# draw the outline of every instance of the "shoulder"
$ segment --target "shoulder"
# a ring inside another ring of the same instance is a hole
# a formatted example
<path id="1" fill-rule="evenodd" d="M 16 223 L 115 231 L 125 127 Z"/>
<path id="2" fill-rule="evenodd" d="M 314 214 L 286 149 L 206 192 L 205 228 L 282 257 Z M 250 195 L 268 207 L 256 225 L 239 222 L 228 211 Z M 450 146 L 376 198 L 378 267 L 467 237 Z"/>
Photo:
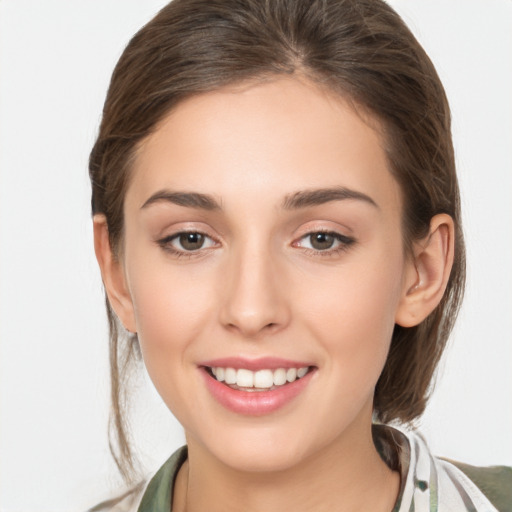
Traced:
<path id="1" fill-rule="evenodd" d="M 443 459 L 457 468 L 468 477 L 500 512 L 512 512 L 512 467 L 502 466 L 479 467 L 447 459 Z"/>
<path id="2" fill-rule="evenodd" d="M 433 456 L 422 435 L 414 430 L 402 431 L 386 426 L 379 426 L 374 433 L 378 435 L 381 443 L 387 444 L 388 451 L 394 447 L 402 484 L 395 512 L 404 512 L 409 510 L 426 511 L 455 511 L 464 510 L 478 512 L 512 512 L 512 468 L 503 466 L 478 467 Z M 389 457 L 383 457 L 390 467 Z M 379 450 L 380 455 L 386 455 L 386 451 Z"/>
<path id="3" fill-rule="evenodd" d="M 176 451 L 160 468 L 153 476 L 142 481 L 128 490 L 114 498 L 104 501 L 97 505 L 87 510 L 87 512 L 129 512 L 167 510 L 171 510 L 172 500 L 172 494 L 174 483 L 178 470 L 187 458 L 188 454 L 187 447 L 183 446 Z"/>
<path id="4" fill-rule="evenodd" d="M 142 481 L 122 494 L 110 499 L 106 500 L 87 510 L 87 512 L 135 512 L 145 489 L 147 485 L 147 481 Z"/>

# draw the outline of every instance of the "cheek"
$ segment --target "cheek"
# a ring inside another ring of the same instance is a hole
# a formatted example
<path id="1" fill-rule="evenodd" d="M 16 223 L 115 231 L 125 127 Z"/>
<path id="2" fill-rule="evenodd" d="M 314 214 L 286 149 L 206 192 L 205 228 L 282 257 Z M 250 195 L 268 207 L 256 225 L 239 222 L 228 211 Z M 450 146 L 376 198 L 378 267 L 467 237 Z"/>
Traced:
<path id="1" fill-rule="evenodd" d="M 199 288 L 194 276 L 189 276 L 185 273 L 169 272 L 168 265 L 159 266 L 155 265 L 137 275 L 137 280 L 132 283 L 131 289 L 140 348 L 146 369 L 155 387 L 170 410 L 185 424 L 190 411 L 187 406 L 194 398 L 194 388 L 182 383 L 190 381 L 190 371 L 195 371 L 193 360 L 194 341 L 209 331 L 208 320 L 211 316 L 211 302 L 208 298 L 204 288 Z"/>
<path id="2" fill-rule="evenodd" d="M 377 380 L 386 359 L 395 323 L 395 314 L 401 297 L 403 264 L 401 252 L 390 254 L 382 251 L 380 257 L 378 252 L 372 252 L 372 258 L 362 257 L 349 265 L 341 266 L 321 280 L 317 274 L 315 281 L 296 293 L 297 297 L 301 296 L 302 310 L 298 315 L 306 320 L 306 327 L 324 346 L 325 351 L 332 356 L 329 360 L 331 364 L 339 366 L 342 373 L 356 376 L 349 382 L 360 383 L 365 374 L 371 382 Z"/>
<path id="3" fill-rule="evenodd" d="M 206 292 L 205 276 L 199 276 L 189 272 L 173 271 L 169 265 L 147 264 L 143 271 L 133 272 L 135 278 L 130 284 L 136 324 L 142 352 L 148 371 L 166 371 L 165 368 L 158 370 L 160 366 L 182 362 L 186 360 L 188 347 L 205 330 L 211 312 L 212 302 Z"/>

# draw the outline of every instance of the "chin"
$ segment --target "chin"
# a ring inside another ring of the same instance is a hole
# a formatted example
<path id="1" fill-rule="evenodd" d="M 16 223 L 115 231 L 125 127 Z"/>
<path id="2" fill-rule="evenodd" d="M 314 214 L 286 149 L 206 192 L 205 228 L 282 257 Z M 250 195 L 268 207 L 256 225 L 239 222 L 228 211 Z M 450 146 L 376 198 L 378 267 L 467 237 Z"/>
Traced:
<path id="1" fill-rule="evenodd" d="M 304 457 L 303 448 L 296 446 L 280 446 L 269 443 L 265 446 L 245 443 L 237 445 L 233 443 L 232 448 L 219 455 L 219 459 L 226 465 L 237 471 L 252 473 L 271 473 L 289 470 L 298 465 L 303 461 Z"/>
<path id="2" fill-rule="evenodd" d="M 307 439 L 303 439 L 300 435 L 300 430 L 296 428 L 286 429 L 285 433 L 268 425 L 262 425 L 235 429 L 227 429 L 222 432 L 208 432 L 207 443 L 199 442 L 202 446 L 202 450 L 206 450 L 214 459 L 236 471 L 252 473 L 269 473 L 287 470 L 301 463 L 307 455 Z M 187 436 L 187 440 L 190 449 L 194 449 L 195 441 L 192 436 Z"/>

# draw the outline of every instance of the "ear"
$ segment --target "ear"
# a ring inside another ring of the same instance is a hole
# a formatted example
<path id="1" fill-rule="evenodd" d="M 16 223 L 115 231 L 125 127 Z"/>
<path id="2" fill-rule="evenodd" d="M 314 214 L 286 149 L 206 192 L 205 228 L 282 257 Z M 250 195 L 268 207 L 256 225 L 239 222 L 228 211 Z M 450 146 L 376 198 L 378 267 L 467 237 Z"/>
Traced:
<path id="1" fill-rule="evenodd" d="M 414 243 L 413 254 L 407 264 L 401 300 L 398 307 L 395 319 L 395 323 L 404 327 L 413 327 L 422 322 L 436 307 L 443 297 L 451 271 L 454 255 L 454 224 L 452 218 L 446 214 L 438 214 L 431 219 L 429 234 L 425 238 Z"/>
<path id="2" fill-rule="evenodd" d="M 93 219 L 94 241 L 95 254 L 101 271 L 102 278 L 109 302 L 124 327 L 129 331 L 135 333 L 136 329 L 134 310 L 133 305 L 127 284 L 123 266 L 120 260 L 114 256 L 109 239 L 108 228 L 105 216 L 97 214 Z"/>

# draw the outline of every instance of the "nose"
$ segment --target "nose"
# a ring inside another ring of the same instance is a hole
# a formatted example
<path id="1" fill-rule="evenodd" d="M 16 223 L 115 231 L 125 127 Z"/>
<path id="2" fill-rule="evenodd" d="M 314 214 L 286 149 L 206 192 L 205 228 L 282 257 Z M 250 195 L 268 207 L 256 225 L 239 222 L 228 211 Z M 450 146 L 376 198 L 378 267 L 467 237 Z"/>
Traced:
<path id="1" fill-rule="evenodd" d="M 286 327 L 290 320 L 290 311 L 289 304 L 286 298 L 286 284 L 284 274 L 280 272 L 268 249 L 252 246 L 231 255 L 230 261 L 226 263 L 226 273 L 223 277 L 222 282 L 220 313 L 220 322 L 225 328 L 246 338 L 257 338 L 266 334 L 276 333 Z"/>

